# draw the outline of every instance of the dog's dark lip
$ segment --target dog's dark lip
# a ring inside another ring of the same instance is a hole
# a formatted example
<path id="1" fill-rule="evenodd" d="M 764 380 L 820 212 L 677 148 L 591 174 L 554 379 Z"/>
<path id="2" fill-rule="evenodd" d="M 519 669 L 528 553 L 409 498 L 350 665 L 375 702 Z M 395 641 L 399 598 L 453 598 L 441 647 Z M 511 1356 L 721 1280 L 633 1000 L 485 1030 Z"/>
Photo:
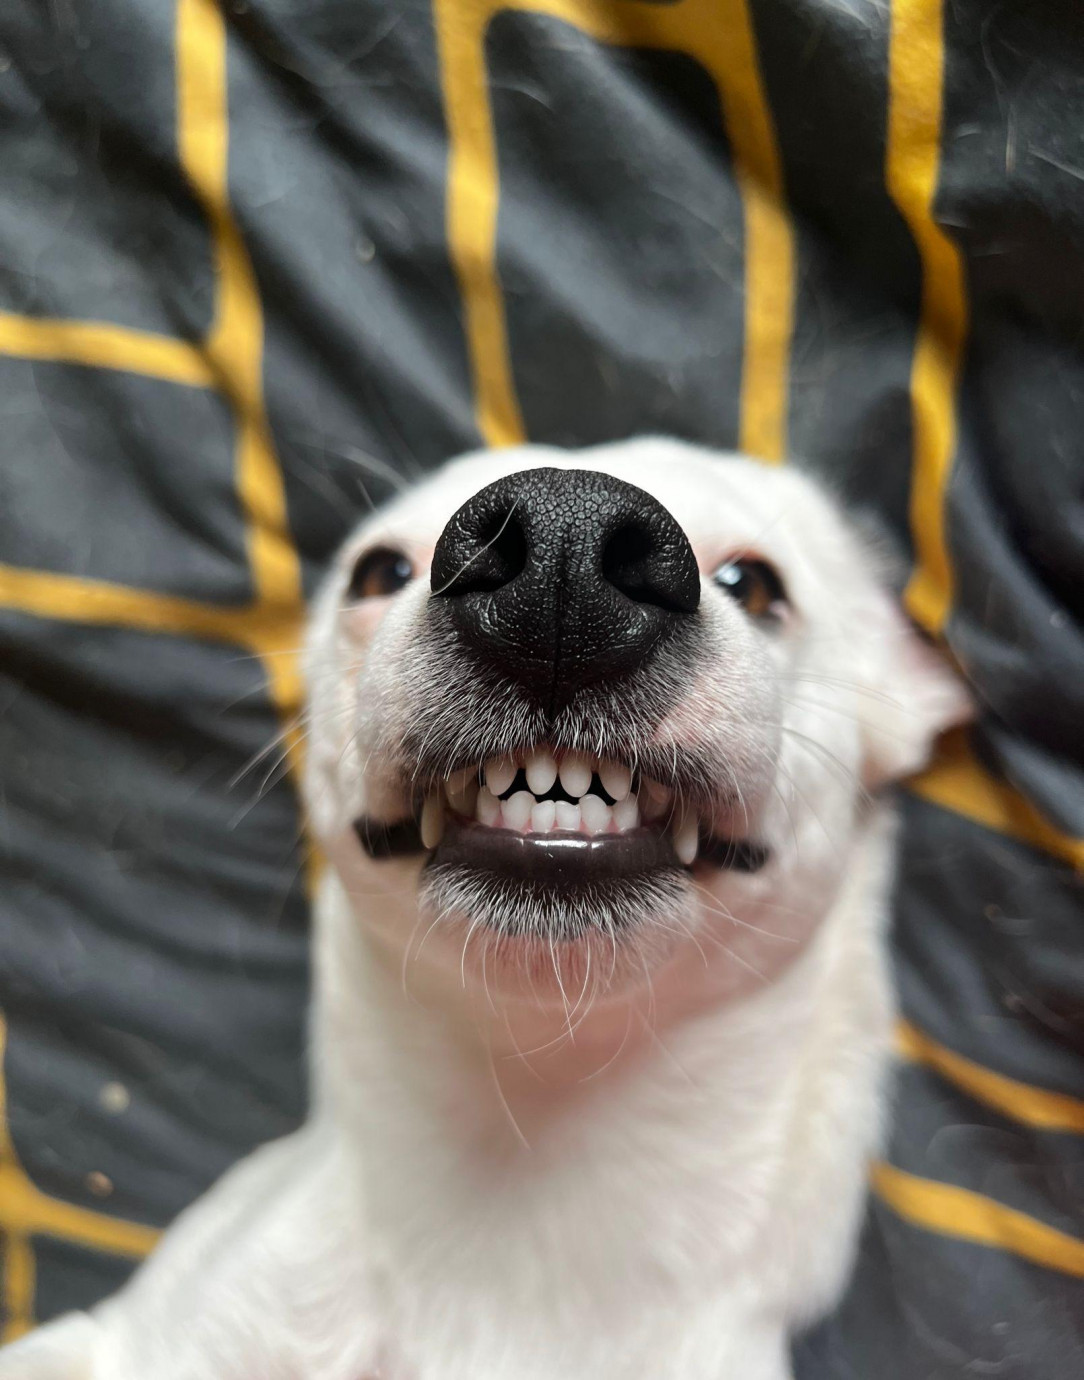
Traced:
<path id="1" fill-rule="evenodd" d="M 452 821 L 431 856 L 429 865 L 464 867 L 509 879 L 555 887 L 593 882 L 602 883 L 662 869 L 676 869 L 680 867 L 669 836 L 645 826 L 617 834 L 591 836 L 567 833 L 525 834 L 505 829 L 491 828 L 464 821 Z"/>
<path id="2" fill-rule="evenodd" d="M 604 881 L 659 869 L 686 870 L 675 855 L 669 834 L 646 826 L 620 834 L 590 836 L 553 832 L 544 835 L 520 834 L 510 830 L 487 828 L 467 821 L 452 820 L 429 861 L 436 865 L 465 866 L 534 882 L 558 885 L 567 881 Z M 410 819 L 389 823 L 359 816 L 353 827 L 366 855 L 377 860 L 425 854 L 416 820 Z M 758 872 L 768 861 L 770 850 L 754 841 L 714 837 L 701 831 L 698 860 L 717 868 L 749 873 Z"/>
<path id="3" fill-rule="evenodd" d="M 418 824 L 414 818 L 389 823 L 362 816 L 354 820 L 353 827 L 363 849 L 370 858 L 378 860 L 409 856 L 424 852 Z"/>
<path id="4" fill-rule="evenodd" d="M 766 846 L 747 839 L 720 838 L 701 831 L 697 862 L 707 862 L 716 868 L 748 873 L 758 873 L 769 861 L 770 853 Z"/>

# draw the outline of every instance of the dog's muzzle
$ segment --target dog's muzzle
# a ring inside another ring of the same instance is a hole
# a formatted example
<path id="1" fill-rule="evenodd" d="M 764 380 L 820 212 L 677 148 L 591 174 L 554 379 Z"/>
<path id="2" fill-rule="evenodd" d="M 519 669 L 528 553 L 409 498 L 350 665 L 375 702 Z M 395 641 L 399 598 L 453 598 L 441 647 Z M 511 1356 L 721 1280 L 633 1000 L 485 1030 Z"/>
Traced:
<path id="1" fill-rule="evenodd" d="M 429 881 L 499 898 L 503 928 L 519 923 L 508 915 L 548 913 L 555 932 L 566 933 L 569 906 L 582 918 L 594 908 L 611 929 L 629 922 L 668 886 L 671 896 L 697 862 L 738 871 L 759 871 L 767 852 L 752 841 L 716 836 L 718 786 L 694 751 L 653 736 L 665 715 L 687 692 L 703 635 L 700 571 L 689 541 L 676 520 L 650 494 L 620 479 L 594 471 L 541 468 L 509 475 L 481 489 L 450 518 L 435 547 L 424 637 L 439 648 L 460 695 L 434 694 L 441 711 L 431 719 L 420 706 L 415 727 L 403 740 L 403 776 L 412 780 L 413 814 L 405 821 L 356 820 L 357 837 L 371 858 L 426 852 Z"/>

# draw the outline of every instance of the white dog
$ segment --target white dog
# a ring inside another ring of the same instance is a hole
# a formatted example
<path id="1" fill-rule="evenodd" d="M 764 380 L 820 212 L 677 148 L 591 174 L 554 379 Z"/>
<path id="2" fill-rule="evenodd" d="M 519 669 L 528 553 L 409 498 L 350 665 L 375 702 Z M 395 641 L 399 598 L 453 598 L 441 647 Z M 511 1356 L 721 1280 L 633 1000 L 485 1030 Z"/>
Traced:
<path id="1" fill-rule="evenodd" d="M 788 1336 L 837 1300 L 851 1266 L 868 1162 L 882 1132 L 882 1083 L 892 1012 L 883 941 L 893 856 L 893 814 L 877 788 L 922 766 L 936 734 L 969 712 L 961 686 L 904 623 L 868 550 L 826 497 L 802 475 L 659 439 L 574 453 L 532 448 L 463 458 L 365 522 L 343 550 L 315 608 L 308 654 L 311 738 L 306 797 L 313 827 L 330 860 L 317 909 L 312 1113 L 300 1132 L 246 1159 L 170 1230 L 160 1248 L 116 1299 L 47 1327 L 0 1357 L 2 1380 L 783 1380 L 790 1372 Z"/>

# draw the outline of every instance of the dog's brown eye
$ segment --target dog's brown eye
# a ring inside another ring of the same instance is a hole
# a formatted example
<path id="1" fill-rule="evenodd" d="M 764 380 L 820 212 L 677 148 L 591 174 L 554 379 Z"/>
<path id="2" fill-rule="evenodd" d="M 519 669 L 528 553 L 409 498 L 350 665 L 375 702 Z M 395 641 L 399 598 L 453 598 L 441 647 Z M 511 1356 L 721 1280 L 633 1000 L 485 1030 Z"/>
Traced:
<path id="1" fill-rule="evenodd" d="M 355 566 L 348 591 L 348 598 L 353 601 L 391 595 L 403 588 L 414 575 L 413 564 L 402 552 L 389 548 L 376 548 L 362 555 Z"/>
<path id="2" fill-rule="evenodd" d="M 733 557 L 723 562 L 713 574 L 714 582 L 744 608 L 752 617 L 763 618 L 777 614 L 786 602 L 786 592 L 781 579 L 773 567 L 765 561 L 750 557 Z"/>

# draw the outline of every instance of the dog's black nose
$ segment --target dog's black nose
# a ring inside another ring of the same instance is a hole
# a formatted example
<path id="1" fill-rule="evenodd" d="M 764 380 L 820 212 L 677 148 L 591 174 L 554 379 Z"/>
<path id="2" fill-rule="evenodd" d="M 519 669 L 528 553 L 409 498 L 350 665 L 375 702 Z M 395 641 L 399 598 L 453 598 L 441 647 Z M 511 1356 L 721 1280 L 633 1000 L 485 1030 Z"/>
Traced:
<path id="1" fill-rule="evenodd" d="M 675 519 L 648 493 L 619 479 L 595 471 L 540 468 L 510 475 L 480 490 L 452 516 L 435 546 L 431 582 L 433 597 L 444 602 L 458 632 L 479 658 L 502 675 L 516 679 L 549 714 L 565 706 L 583 687 L 627 674 L 643 662 L 656 645 L 699 608 L 700 586 L 698 567 L 687 538 Z"/>

